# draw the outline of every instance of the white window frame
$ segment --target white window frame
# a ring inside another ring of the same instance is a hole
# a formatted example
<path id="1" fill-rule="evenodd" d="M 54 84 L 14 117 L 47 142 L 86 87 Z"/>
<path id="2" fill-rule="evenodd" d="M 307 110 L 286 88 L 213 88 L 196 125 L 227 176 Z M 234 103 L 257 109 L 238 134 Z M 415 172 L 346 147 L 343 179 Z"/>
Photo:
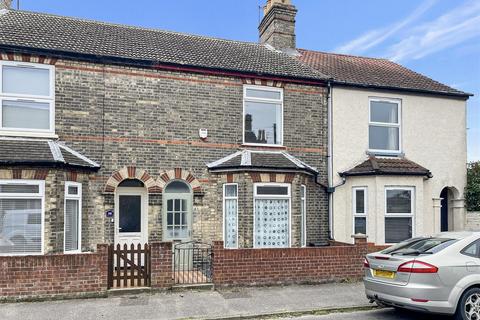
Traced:
<path id="1" fill-rule="evenodd" d="M 41 252 L 19 253 L 0 253 L 0 256 L 15 256 L 38 255 L 44 255 L 44 248 L 45 218 L 45 181 L 41 180 L 30 180 L 23 179 L 19 180 L 0 180 L 0 184 L 25 185 L 39 185 L 39 193 L 0 193 L 0 199 L 40 199 L 41 201 Z"/>
<path id="2" fill-rule="evenodd" d="M 56 137 L 55 132 L 55 67 L 52 65 L 15 61 L 0 61 L 0 134 L 4 135 L 46 137 Z M 3 100 L 14 101 L 23 101 L 43 103 L 48 103 L 49 105 L 50 116 L 49 123 L 50 127 L 48 130 L 42 129 L 18 128 L 3 128 L 2 112 Z M 3 93 L 3 66 L 24 67 L 50 70 L 49 71 L 50 91 L 50 96 L 31 95 L 23 94 Z"/>
<path id="3" fill-rule="evenodd" d="M 401 99 L 385 98 L 373 97 L 369 97 L 369 104 L 368 108 L 369 112 L 368 142 L 368 151 L 373 153 L 380 154 L 390 154 L 397 155 L 402 153 L 402 103 Z M 398 150 L 394 150 L 372 149 L 370 147 L 370 126 L 376 126 L 390 128 L 398 128 L 399 130 L 398 134 L 399 144 Z M 398 123 L 391 123 L 379 122 L 371 121 L 371 108 L 372 102 L 384 102 L 397 104 L 398 108 L 397 109 L 397 115 Z"/>
<path id="4" fill-rule="evenodd" d="M 77 182 L 66 181 L 65 184 L 64 210 L 64 253 L 81 253 L 82 251 L 82 213 L 82 184 Z M 78 250 L 66 250 L 66 240 L 65 236 L 66 226 L 66 221 L 65 217 L 66 211 L 66 204 L 67 200 L 78 200 L 79 208 L 78 236 Z M 78 187 L 78 195 L 72 195 L 68 193 L 68 186 Z"/>
<path id="5" fill-rule="evenodd" d="M 284 123 L 284 97 L 283 88 L 278 88 L 265 86 L 255 85 L 244 85 L 243 90 L 243 106 L 242 129 L 242 139 L 243 145 L 260 146 L 264 146 L 279 147 L 283 146 L 284 136 L 283 138 L 284 129 L 283 131 Z M 280 143 L 274 144 L 268 144 L 245 142 L 245 118 L 246 102 L 258 102 L 274 104 L 280 104 L 281 120 L 281 125 L 278 129 L 279 131 Z M 246 93 L 248 89 L 275 92 L 280 93 L 280 99 L 267 99 L 263 98 L 247 97 Z"/>
<path id="6" fill-rule="evenodd" d="M 253 186 L 254 189 L 253 192 L 253 248 L 265 248 L 256 246 L 255 236 L 256 234 L 256 229 L 255 225 L 256 217 L 255 203 L 256 199 L 281 199 L 288 200 L 289 204 L 288 222 L 289 226 L 288 234 L 289 238 L 288 248 L 290 248 L 292 240 L 291 237 L 291 232 L 292 228 L 291 221 L 291 207 L 292 203 L 291 198 L 291 184 L 285 183 L 254 183 Z M 261 186 L 276 186 L 287 187 L 288 193 L 287 195 L 257 195 L 257 187 Z M 269 249 L 274 249 L 273 247 Z"/>
<path id="7" fill-rule="evenodd" d="M 356 186 L 352 188 L 352 211 L 353 219 L 352 234 L 355 234 L 355 219 L 358 218 L 365 218 L 366 224 L 366 232 L 368 235 L 368 187 L 364 186 Z M 357 213 L 356 202 L 357 198 L 356 191 L 358 191 L 359 190 L 363 190 L 364 192 L 364 213 Z"/>
<path id="8" fill-rule="evenodd" d="M 238 183 L 225 183 L 223 186 L 223 236 L 224 248 L 229 249 L 238 249 L 239 232 L 238 228 L 239 224 L 238 217 Z M 236 242 L 236 246 L 234 247 L 226 247 L 225 244 L 226 244 L 225 240 L 226 236 L 225 231 L 225 227 L 226 207 L 226 200 L 235 200 L 237 201 L 236 212 L 236 233 L 237 237 Z M 235 186 L 237 191 L 236 196 L 226 196 L 226 187 L 228 186 Z"/>
<path id="9" fill-rule="evenodd" d="M 415 237 L 416 232 L 415 231 L 415 204 L 416 198 L 415 191 L 415 187 L 407 186 L 390 186 L 386 187 L 385 186 L 384 201 L 385 212 L 384 223 L 384 237 L 386 240 L 386 233 L 385 235 L 386 230 L 385 225 L 386 218 L 411 218 L 412 230 L 412 238 Z M 411 206 L 410 213 L 387 213 L 387 192 L 390 190 L 407 190 L 411 192 Z M 385 244 L 391 244 L 390 242 Z"/>
<path id="10" fill-rule="evenodd" d="M 307 243 L 306 239 L 307 235 L 306 229 L 307 205 L 307 200 L 306 202 L 307 196 L 306 190 L 306 185 L 302 184 L 300 187 L 301 215 L 301 219 L 302 223 L 301 228 L 301 246 L 305 248 Z M 302 204 L 303 206 L 303 211 L 302 208 Z"/>

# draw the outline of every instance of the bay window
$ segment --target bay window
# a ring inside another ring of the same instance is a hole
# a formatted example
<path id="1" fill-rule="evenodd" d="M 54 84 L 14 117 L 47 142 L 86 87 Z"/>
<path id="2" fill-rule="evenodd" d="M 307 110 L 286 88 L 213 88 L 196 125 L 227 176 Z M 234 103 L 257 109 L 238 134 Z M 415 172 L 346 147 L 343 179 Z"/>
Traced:
<path id="1" fill-rule="evenodd" d="M 39 254 L 43 254 L 44 198 L 44 181 L 26 180 L 0 180 L 0 255 L 16 255 Z"/>
<path id="2" fill-rule="evenodd" d="M 369 139 L 369 150 L 373 152 L 384 153 L 399 153 L 401 149 L 401 124 L 400 126 L 401 105 L 399 100 L 374 99 L 370 99 Z"/>
<path id="3" fill-rule="evenodd" d="M 353 187 L 353 211 L 354 221 L 353 219 L 354 225 L 354 234 L 367 234 L 367 187 Z"/>
<path id="4" fill-rule="evenodd" d="M 27 132 L 31 134 L 54 133 L 54 66 L 31 63 L 8 61 L 0 61 L 0 130 L 4 132 Z"/>
<path id="5" fill-rule="evenodd" d="M 224 244 L 225 248 L 238 248 L 238 185 L 233 183 L 229 183 L 224 185 L 223 190 L 223 200 L 224 222 Z"/>
<path id="6" fill-rule="evenodd" d="M 397 243 L 407 239 L 412 238 L 413 234 L 414 214 L 414 188 L 410 187 L 393 187 L 391 188 L 386 188 L 385 193 L 386 200 L 385 201 L 386 206 L 385 219 L 385 243 Z"/>
<path id="7" fill-rule="evenodd" d="M 281 88 L 276 88 L 257 86 L 244 86 L 244 136 L 243 143 L 248 144 L 273 145 L 282 145 L 283 141 L 283 92 Z"/>
<path id="8" fill-rule="evenodd" d="M 290 184 L 266 183 L 258 183 L 254 185 L 254 248 L 284 248 L 290 246 Z"/>
<path id="9" fill-rule="evenodd" d="M 82 194 L 82 186 L 80 183 L 72 182 L 66 182 L 65 185 L 64 226 L 64 251 L 70 253 L 81 252 L 81 230 L 82 208 L 81 204 Z"/>

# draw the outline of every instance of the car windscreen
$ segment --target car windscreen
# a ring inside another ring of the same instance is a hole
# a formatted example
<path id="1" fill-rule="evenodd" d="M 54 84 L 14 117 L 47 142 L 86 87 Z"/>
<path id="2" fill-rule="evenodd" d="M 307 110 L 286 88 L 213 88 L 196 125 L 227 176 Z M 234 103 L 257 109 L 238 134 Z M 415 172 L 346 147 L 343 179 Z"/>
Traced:
<path id="1" fill-rule="evenodd" d="M 386 254 L 397 255 L 411 255 L 428 254 L 432 254 L 440 251 L 458 241 L 457 239 L 434 237 L 429 238 L 419 238 L 411 239 L 411 241 L 406 241 L 395 246 L 389 248 L 382 251 L 382 253 Z"/>

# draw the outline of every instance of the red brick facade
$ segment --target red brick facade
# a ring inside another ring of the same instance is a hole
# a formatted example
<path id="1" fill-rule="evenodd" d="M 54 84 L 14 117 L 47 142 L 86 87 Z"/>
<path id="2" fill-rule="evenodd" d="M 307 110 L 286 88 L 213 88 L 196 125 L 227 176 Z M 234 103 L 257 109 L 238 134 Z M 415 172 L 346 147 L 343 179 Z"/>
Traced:
<path id="1" fill-rule="evenodd" d="M 37 256 L 6 256 L 0 257 L 0 300 L 21 300 L 54 297 L 79 296 L 94 296 L 105 295 L 107 290 L 107 245 L 98 245 L 96 253 L 72 254 L 60 254 Z"/>
<path id="2" fill-rule="evenodd" d="M 324 247 L 291 248 L 279 249 L 224 249 L 221 241 L 214 243 L 214 257 L 213 268 L 214 284 L 219 285 L 254 285 L 304 283 L 318 283 L 351 279 L 360 279 L 363 275 L 363 261 L 367 251 L 366 239 L 357 239 L 355 245 L 339 245 Z"/>
<path id="3" fill-rule="evenodd" d="M 172 242 L 150 242 L 151 248 L 151 288 L 168 288 L 172 287 L 173 283 L 172 250 Z"/>

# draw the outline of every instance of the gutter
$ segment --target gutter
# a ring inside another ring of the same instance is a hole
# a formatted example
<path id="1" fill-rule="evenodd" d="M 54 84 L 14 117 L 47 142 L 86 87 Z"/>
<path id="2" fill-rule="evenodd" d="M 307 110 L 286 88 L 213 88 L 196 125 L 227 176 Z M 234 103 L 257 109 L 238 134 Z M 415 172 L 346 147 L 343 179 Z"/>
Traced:
<path id="1" fill-rule="evenodd" d="M 470 97 L 475 95 L 471 93 L 460 93 L 462 92 L 457 93 L 441 91 L 436 91 L 423 89 L 407 88 L 387 86 L 377 85 L 363 84 L 340 81 L 333 80 L 332 83 L 340 86 L 344 86 L 351 87 L 372 89 L 379 90 L 388 90 L 398 92 L 402 92 L 419 93 L 444 96 L 448 96 L 454 98 L 458 98 L 467 100 Z"/>
<path id="2" fill-rule="evenodd" d="M 31 161 L 9 160 L 4 161 L 0 161 L 0 167 L 5 166 L 25 166 L 42 167 L 46 168 L 69 169 L 78 169 L 95 172 L 99 171 L 101 168 L 100 166 L 96 167 L 97 166 L 87 166 L 75 164 L 70 164 L 62 162 L 52 161 Z"/>
<path id="3" fill-rule="evenodd" d="M 33 48 L 8 45 L 0 45 L 0 50 L 22 54 L 35 55 L 50 55 L 58 58 L 74 60 L 80 60 L 89 62 L 125 66 L 131 66 L 170 71 L 186 72 L 204 74 L 218 76 L 222 76 L 244 78 L 248 79 L 255 78 L 263 80 L 279 81 L 309 85 L 326 86 L 327 79 L 319 79 L 304 77 L 292 76 L 253 72 L 226 69 L 210 67 L 205 67 L 176 63 L 163 63 L 157 60 L 138 59 L 104 55 L 99 55 L 49 49 Z"/>

